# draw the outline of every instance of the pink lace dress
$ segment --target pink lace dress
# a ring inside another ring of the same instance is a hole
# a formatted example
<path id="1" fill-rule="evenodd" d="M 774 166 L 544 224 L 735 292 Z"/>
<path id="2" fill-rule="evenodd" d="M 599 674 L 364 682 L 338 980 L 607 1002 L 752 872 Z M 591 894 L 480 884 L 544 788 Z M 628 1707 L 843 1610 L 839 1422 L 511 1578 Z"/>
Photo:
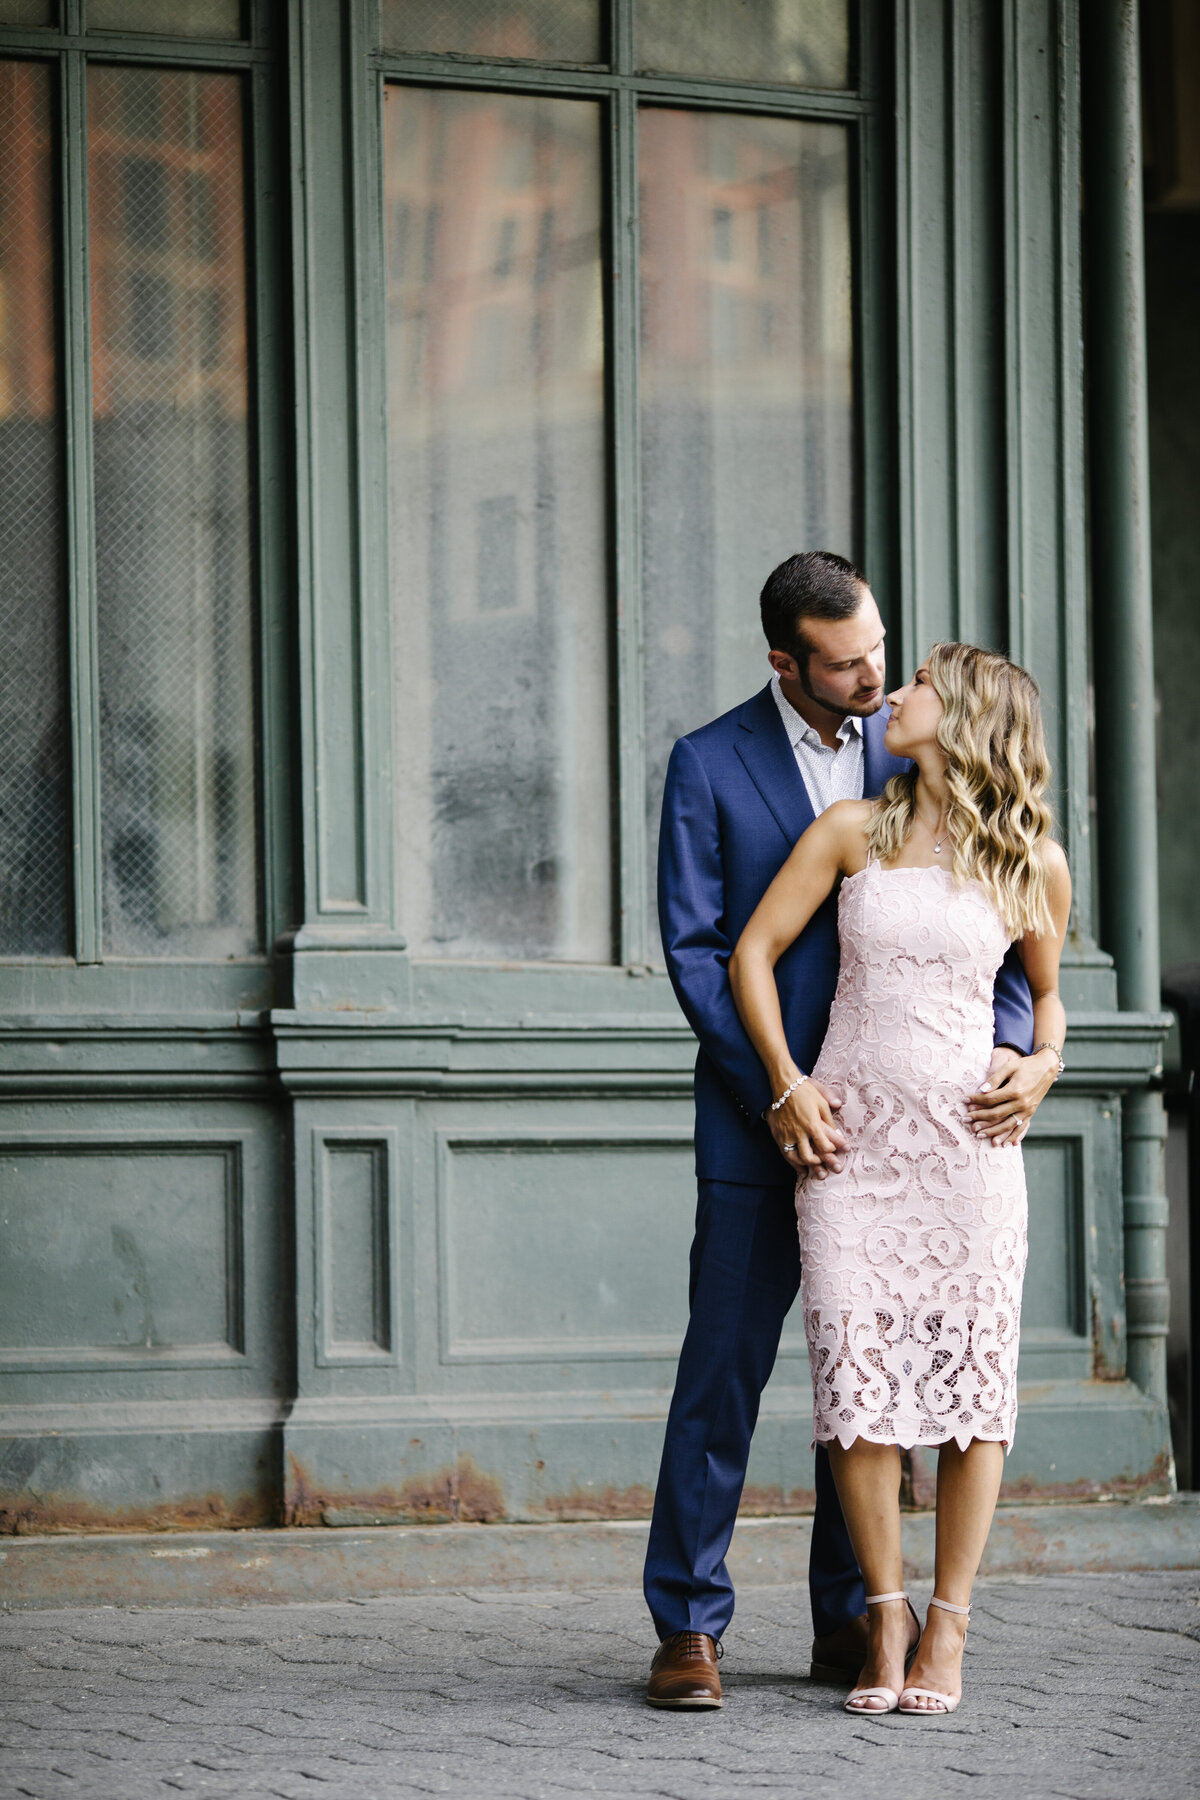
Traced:
<path id="1" fill-rule="evenodd" d="M 1022 1152 L 975 1138 L 966 1120 L 965 1098 L 984 1078 L 993 1043 L 993 982 L 1010 940 L 987 889 L 973 881 L 958 887 L 941 867 L 888 869 L 874 863 L 843 881 L 839 896 L 840 974 L 826 1037 L 813 1074 L 845 1096 L 840 1119 L 850 1142 L 843 1169 L 822 1181 L 802 1175 L 795 1190 L 803 1271 L 801 1293 L 814 1393 L 814 1439 L 848 1445 L 857 1437 L 906 1447 L 977 1438 L 1012 1443 L 1016 1414 L 1020 1299 L 1027 1252 L 1027 1207 Z"/>

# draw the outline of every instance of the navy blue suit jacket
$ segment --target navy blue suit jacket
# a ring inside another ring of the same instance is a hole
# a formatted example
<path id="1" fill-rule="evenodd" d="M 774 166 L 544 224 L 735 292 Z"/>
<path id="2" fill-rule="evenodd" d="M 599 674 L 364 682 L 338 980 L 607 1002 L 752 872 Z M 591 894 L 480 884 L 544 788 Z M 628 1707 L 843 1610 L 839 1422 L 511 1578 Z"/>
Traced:
<path id="1" fill-rule="evenodd" d="M 679 1001 L 700 1043 L 695 1073 L 697 1174 L 701 1177 L 750 1184 L 791 1186 L 795 1174 L 778 1151 L 761 1114 L 772 1098 L 765 1071 L 737 1015 L 728 978 L 728 963 L 734 945 L 769 884 L 815 815 L 769 685 L 754 697 L 674 744 L 666 776 L 658 864 L 659 918 L 668 971 Z M 812 1069 L 825 1035 L 838 972 L 837 896 L 835 891 L 777 963 L 776 974 L 788 1044 L 800 1068 Z M 995 988 L 995 1040 L 1028 1052 L 1032 1043 L 1032 1006 L 1024 972 L 1014 946 L 997 976 Z M 884 748 L 885 716 L 879 713 L 864 721 L 864 796 L 875 797 L 890 777 L 909 766 Z"/>

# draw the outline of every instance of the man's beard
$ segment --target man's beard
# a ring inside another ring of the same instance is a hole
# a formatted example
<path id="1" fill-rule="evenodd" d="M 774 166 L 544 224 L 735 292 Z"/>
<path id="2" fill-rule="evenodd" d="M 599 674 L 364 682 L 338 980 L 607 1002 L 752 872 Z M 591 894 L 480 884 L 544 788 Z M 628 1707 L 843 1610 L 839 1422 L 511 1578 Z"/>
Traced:
<path id="1" fill-rule="evenodd" d="M 869 703 L 854 699 L 832 701 L 815 690 L 808 675 L 808 658 L 802 662 L 797 658 L 800 685 L 804 693 L 811 701 L 839 719 L 850 715 L 862 717 L 872 716 L 882 707 L 884 698 L 882 679 L 877 692 L 878 697 Z"/>

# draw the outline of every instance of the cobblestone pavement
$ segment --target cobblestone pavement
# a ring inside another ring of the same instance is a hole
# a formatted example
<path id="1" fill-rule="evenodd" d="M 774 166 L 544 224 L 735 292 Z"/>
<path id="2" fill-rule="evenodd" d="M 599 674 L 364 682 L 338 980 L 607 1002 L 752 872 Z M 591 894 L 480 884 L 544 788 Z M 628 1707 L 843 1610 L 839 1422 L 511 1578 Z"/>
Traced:
<path id="1" fill-rule="evenodd" d="M 974 1800 L 1173 1800 L 1200 1794 L 1200 1573 L 996 1579 L 977 1586 L 961 1711 L 943 1720 L 846 1717 L 837 1692 L 807 1682 L 807 1595 L 793 1587 L 745 1589 L 727 1642 L 724 1711 L 693 1716 L 654 1712 L 640 1698 L 652 1644 L 640 1596 L 632 1593 L 467 1593 L 350 1603 L 199 1610 L 76 1609 L 0 1616 L 0 1795 L 49 1800 L 128 1800 L 179 1795 L 379 1800 L 421 1795 L 539 1800 L 567 1795 L 709 1797 L 851 1794 L 855 1800 L 972 1796 Z"/>

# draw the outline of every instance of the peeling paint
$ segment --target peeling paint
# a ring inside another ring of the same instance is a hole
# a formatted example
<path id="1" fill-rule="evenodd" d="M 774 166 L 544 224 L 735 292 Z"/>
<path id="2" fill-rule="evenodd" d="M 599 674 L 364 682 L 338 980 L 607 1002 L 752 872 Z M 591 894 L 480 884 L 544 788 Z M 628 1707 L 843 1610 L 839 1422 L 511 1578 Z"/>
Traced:
<path id="1" fill-rule="evenodd" d="M 454 1465 L 409 1479 L 396 1487 L 382 1487 L 366 1492 L 326 1488 L 314 1482 L 298 1457 L 290 1455 L 283 1523 L 290 1526 L 333 1526 L 418 1523 L 493 1523 L 507 1516 L 502 1490 L 497 1480 L 479 1469 L 470 1456 L 461 1457 Z"/>
<path id="2" fill-rule="evenodd" d="M 649 1518 L 653 1504 L 653 1490 L 645 1485 L 635 1484 L 627 1487 L 577 1488 L 549 1496 L 535 1506 L 539 1515 L 558 1522 L 587 1522 Z"/>
<path id="3" fill-rule="evenodd" d="M 760 1517 L 812 1513 L 815 1509 L 815 1491 L 799 1488 L 786 1491 L 780 1486 L 747 1484 L 743 1489 L 739 1512 L 740 1517 Z"/>
<path id="4" fill-rule="evenodd" d="M 243 1529 L 276 1525 L 281 1521 L 275 1493 L 268 1491 L 235 1497 L 213 1494 L 165 1500 L 148 1507 L 110 1508 L 81 1497 L 25 1493 L 5 1496 L 0 1503 L 0 1534 L 21 1536 L 74 1534 L 98 1532 L 152 1532 Z"/>
<path id="5" fill-rule="evenodd" d="M 1061 1483 L 1043 1482 L 1027 1475 L 1013 1481 L 1004 1480 L 1001 1490 L 1001 1502 L 1095 1500 L 1143 1498 L 1149 1495 L 1169 1493 L 1171 1488 L 1171 1458 L 1163 1451 L 1146 1471 L 1127 1478 L 1110 1478 L 1100 1481 L 1086 1479 Z"/>

